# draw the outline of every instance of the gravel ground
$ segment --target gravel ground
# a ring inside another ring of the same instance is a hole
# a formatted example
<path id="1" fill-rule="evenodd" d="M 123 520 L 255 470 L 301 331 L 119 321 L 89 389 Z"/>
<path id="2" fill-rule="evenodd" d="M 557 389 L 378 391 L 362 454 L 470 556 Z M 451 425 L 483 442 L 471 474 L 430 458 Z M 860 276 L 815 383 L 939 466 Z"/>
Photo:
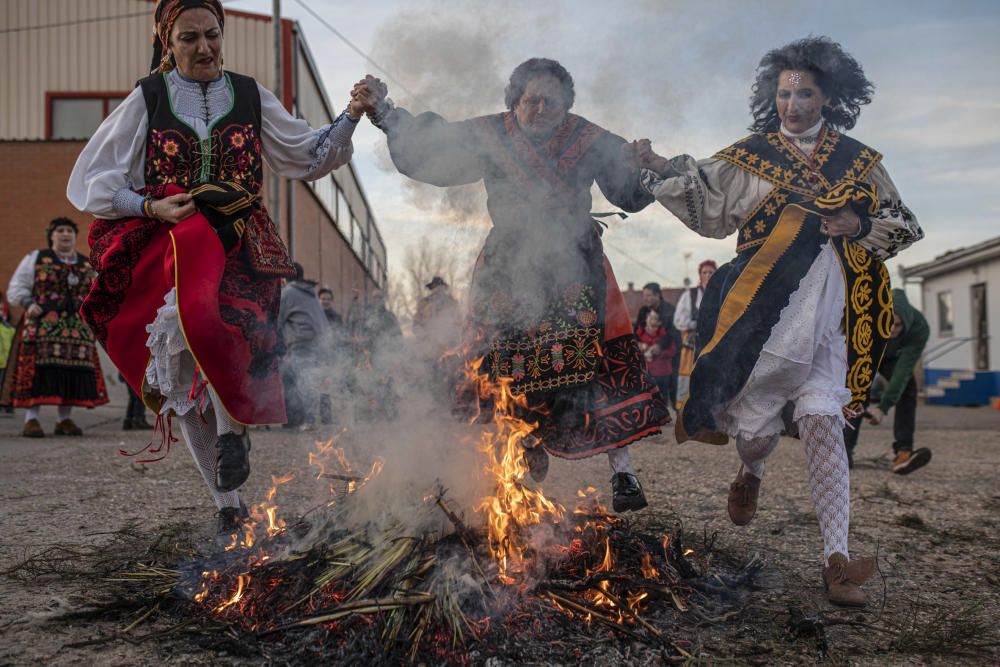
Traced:
<path id="1" fill-rule="evenodd" d="M 891 426 L 863 428 L 852 483 L 852 554 L 878 555 L 880 572 L 868 585 L 872 614 L 833 613 L 822 597 L 820 574 L 821 541 L 809 498 L 801 443 L 785 437 L 768 463 L 758 516 L 747 528 L 732 527 L 725 513 L 725 493 L 739 463 L 734 449 L 689 443 L 679 447 L 668 434 L 632 448 L 651 506 L 634 518 L 637 526 L 662 524 L 672 516 L 680 517 L 694 549 L 705 549 L 704 536 L 714 536 L 713 550 L 748 559 L 756 553 L 768 560 L 749 608 L 738 620 L 704 630 L 694 641 L 711 664 L 803 664 L 819 660 L 814 641 L 785 639 L 782 632 L 789 605 L 833 619 L 864 621 L 883 630 L 841 624 L 828 628 L 831 664 L 994 664 L 1000 661 L 1000 484 L 1000 413 L 986 408 L 920 408 L 917 445 L 932 447 L 935 457 L 928 467 L 906 478 L 889 473 Z M 0 419 L 0 571 L 51 544 L 93 544 L 107 539 L 107 533 L 134 522 L 150 529 L 188 520 L 205 540 L 212 530 L 214 508 L 182 442 L 161 462 L 138 467 L 115 453 L 120 448 L 140 448 L 148 435 L 118 431 L 122 409 L 115 405 L 78 414 L 84 438 L 50 438 L 34 441 L 18 437 L 20 418 Z M 108 623 L 71 624 L 46 622 L 47 617 L 69 608 L 75 595 L 101 584 L 56 579 L 28 581 L 0 575 L 0 665 L 153 664 L 248 664 L 174 643 L 111 644 L 69 649 L 64 645 L 120 629 Z M 254 475 L 245 490 L 249 500 L 258 499 L 268 485 L 268 476 L 305 466 L 310 441 L 321 434 L 293 435 L 280 431 L 254 432 Z M 569 502 L 578 486 L 605 488 L 610 474 L 604 457 L 578 462 L 553 461 L 545 491 Z M 292 485 L 282 497 L 289 516 L 309 506 L 312 490 Z M 43 413 L 43 426 L 51 430 L 55 414 Z"/>

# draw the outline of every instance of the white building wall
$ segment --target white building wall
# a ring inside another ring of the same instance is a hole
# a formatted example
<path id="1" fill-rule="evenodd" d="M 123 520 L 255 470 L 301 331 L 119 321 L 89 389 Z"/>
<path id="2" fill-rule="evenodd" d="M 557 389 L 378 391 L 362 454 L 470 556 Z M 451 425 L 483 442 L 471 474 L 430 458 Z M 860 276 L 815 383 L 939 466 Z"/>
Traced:
<path id="1" fill-rule="evenodd" d="M 971 288 L 973 284 L 986 283 L 987 299 L 987 319 L 990 338 L 989 343 L 990 370 L 1000 370 L 1000 259 L 996 259 L 971 267 L 963 268 L 947 274 L 925 278 L 922 285 L 923 313 L 928 321 L 931 331 L 927 349 L 931 350 L 944 341 L 973 336 L 973 319 L 971 305 Z M 927 366 L 931 368 L 946 369 L 973 370 L 974 363 L 972 343 L 965 343 L 956 349 L 931 361 Z M 954 328 L 951 336 L 941 336 L 939 328 L 938 293 L 951 291 Z"/>

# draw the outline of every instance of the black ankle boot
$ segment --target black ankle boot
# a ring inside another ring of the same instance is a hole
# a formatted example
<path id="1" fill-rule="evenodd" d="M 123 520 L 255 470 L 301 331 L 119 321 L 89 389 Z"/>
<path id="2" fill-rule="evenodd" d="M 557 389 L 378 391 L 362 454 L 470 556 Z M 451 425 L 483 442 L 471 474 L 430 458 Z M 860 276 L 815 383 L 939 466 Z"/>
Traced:
<path id="1" fill-rule="evenodd" d="M 249 517 L 249 511 L 241 499 L 239 507 L 225 507 L 219 510 L 217 514 L 217 524 L 216 543 L 221 547 L 227 547 L 234 543 L 234 539 L 236 538 L 244 521 Z"/>
<path id="2" fill-rule="evenodd" d="M 220 436 L 216 444 L 218 452 L 216 466 L 216 489 L 221 492 L 228 492 L 239 488 L 246 480 L 250 474 L 249 453 L 251 445 L 248 433 L 245 431 L 241 434 L 230 433 Z"/>
<path id="3" fill-rule="evenodd" d="M 613 502 L 613 508 L 615 512 L 634 511 L 645 508 L 648 504 L 644 495 L 641 485 L 635 475 L 627 473 L 615 473 L 612 478 Z"/>

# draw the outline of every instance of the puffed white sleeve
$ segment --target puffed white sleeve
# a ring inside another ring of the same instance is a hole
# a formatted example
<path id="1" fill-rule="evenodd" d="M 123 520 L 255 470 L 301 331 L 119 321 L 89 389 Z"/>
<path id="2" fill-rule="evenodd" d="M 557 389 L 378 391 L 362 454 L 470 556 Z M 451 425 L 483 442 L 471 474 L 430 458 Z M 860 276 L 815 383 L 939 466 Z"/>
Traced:
<path id="1" fill-rule="evenodd" d="M 7 291 L 7 298 L 9 302 L 26 309 L 33 301 L 32 293 L 35 280 L 34 272 L 38 253 L 36 249 L 24 257 L 14 272 L 9 283 Z"/>
<path id="2" fill-rule="evenodd" d="M 861 230 L 855 240 L 880 260 L 886 260 L 924 237 L 924 233 L 912 211 L 902 201 L 898 191 L 881 162 L 870 173 L 869 180 L 876 188 L 879 201 L 879 210 L 862 221 Z"/>
<path id="3" fill-rule="evenodd" d="M 133 191 L 144 186 L 144 154 L 148 123 L 147 111 L 141 88 L 136 87 L 102 123 L 80 153 L 67 183 L 67 198 L 78 209 L 99 218 L 113 219 L 136 214 L 135 202 L 143 199 Z"/>
<path id="4" fill-rule="evenodd" d="M 264 157 L 270 167 L 283 176 L 291 179 L 316 180 L 350 161 L 353 152 L 352 137 L 358 122 L 349 119 L 345 112 L 336 118 L 333 123 L 314 129 L 304 120 L 291 115 L 273 93 L 257 83 L 260 93 L 263 131 L 262 138 Z"/>
<path id="5" fill-rule="evenodd" d="M 673 321 L 675 328 L 682 332 L 685 331 L 696 329 L 696 323 L 691 316 L 691 305 L 690 290 L 685 289 L 682 293 L 676 306 Z"/>
<path id="6" fill-rule="evenodd" d="M 771 189 L 771 185 L 743 169 L 717 158 L 697 160 L 688 155 L 680 155 L 669 160 L 669 167 L 662 175 L 647 169 L 642 170 L 641 178 L 644 186 L 658 201 L 688 227 L 702 236 L 713 238 L 724 238 L 738 229 L 741 223 Z"/>

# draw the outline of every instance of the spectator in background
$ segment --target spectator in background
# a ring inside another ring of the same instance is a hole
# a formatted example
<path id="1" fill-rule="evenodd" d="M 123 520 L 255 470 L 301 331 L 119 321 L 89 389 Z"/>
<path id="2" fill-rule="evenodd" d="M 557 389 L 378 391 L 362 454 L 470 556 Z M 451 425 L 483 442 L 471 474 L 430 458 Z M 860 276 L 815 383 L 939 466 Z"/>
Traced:
<path id="1" fill-rule="evenodd" d="M 9 311 L 6 299 L 2 291 L 0 291 L 0 386 L 3 386 L 7 367 L 16 331 L 16 328 L 9 322 Z M 0 406 L 0 416 L 8 417 L 13 414 L 13 407 L 10 405 Z"/>
<path id="2" fill-rule="evenodd" d="M 356 296 L 348 318 L 355 349 L 355 367 L 352 374 L 353 408 L 354 417 L 363 423 L 396 418 L 399 397 L 394 387 L 394 377 L 399 374 L 398 354 L 393 354 L 400 346 L 402 334 L 398 320 L 386 306 L 382 290 L 375 287 L 370 294 L 368 303 L 362 303 Z"/>
<path id="3" fill-rule="evenodd" d="M 339 313 L 337 313 L 334 307 L 334 295 L 331 289 L 324 287 L 318 291 L 318 298 L 325 316 L 332 331 L 339 329 L 343 327 L 343 319 Z"/>
<path id="4" fill-rule="evenodd" d="M 449 284 L 439 276 L 435 276 L 425 286 L 430 293 L 419 301 L 414 319 L 415 352 L 422 360 L 427 370 L 426 375 L 432 391 L 441 398 L 454 397 L 460 372 L 461 358 L 457 353 L 462 332 L 462 322 L 459 304 L 450 292 Z"/>
<path id="5" fill-rule="evenodd" d="M 675 309 L 673 305 L 663 299 L 661 286 L 655 282 L 649 282 L 642 288 L 642 304 L 632 328 L 637 331 L 640 327 L 645 327 L 647 316 L 650 310 L 654 310 L 658 313 L 662 326 L 667 333 L 663 339 L 655 342 L 656 354 L 670 346 L 677 350 L 681 344 L 680 335 L 673 324 Z M 663 392 L 664 401 L 669 405 L 675 404 L 677 399 L 677 389 L 676 374 L 673 369 L 667 385 L 669 392 Z M 663 388 L 661 384 L 661 392 Z"/>
<path id="6" fill-rule="evenodd" d="M 326 347 L 330 338 L 330 326 L 316 293 L 316 283 L 305 279 L 302 265 L 296 262 L 294 266 L 297 276 L 282 288 L 278 321 L 278 327 L 285 346 L 285 353 L 281 363 L 281 375 L 285 390 L 286 426 L 304 431 L 313 429 L 319 397 L 319 387 Z"/>
<path id="7" fill-rule="evenodd" d="M 397 345 L 402 334 L 398 319 L 387 307 L 384 300 L 384 294 L 380 288 L 374 288 L 367 303 L 363 303 L 356 298 L 349 314 L 349 327 L 359 353 L 363 358 L 361 363 L 370 365 L 375 357 L 381 352 Z"/>
<path id="8" fill-rule="evenodd" d="M 682 335 L 680 361 L 678 372 L 677 408 L 687 398 L 689 386 L 689 379 L 697 353 L 698 343 L 698 316 L 705 290 L 711 278 L 717 270 L 717 264 L 711 260 L 705 260 L 698 265 L 699 282 L 697 286 L 685 290 L 679 299 L 673 320 L 674 326 Z"/>
<path id="9" fill-rule="evenodd" d="M 414 325 L 415 333 L 430 332 L 437 337 L 448 336 L 457 330 L 459 323 L 458 303 L 451 294 L 449 286 L 440 276 L 434 276 L 430 282 L 424 286 L 431 292 L 419 301 L 414 319 Z"/>
<path id="10" fill-rule="evenodd" d="M 321 380 L 322 389 L 319 400 L 320 421 L 324 424 L 331 424 L 335 422 L 335 415 L 339 410 L 335 409 L 333 398 L 340 391 L 347 372 L 345 340 L 346 335 L 343 317 L 334 309 L 334 294 L 331 289 L 324 287 L 318 291 L 319 300 L 330 329 L 330 343 L 328 347 L 329 358 L 328 371 Z"/>
<path id="11" fill-rule="evenodd" d="M 124 383 L 128 393 L 128 401 L 127 405 L 126 416 L 123 422 L 123 430 L 152 430 L 153 426 L 147 422 L 145 415 L 146 407 L 141 398 L 131 387 L 125 380 L 123 375 L 119 374 L 119 379 Z"/>
<path id="12" fill-rule="evenodd" d="M 56 218 L 49 223 L 46 232 L 48 248 L 33 251 L 24 257 L 11 279 L 7 294 L 12 302 L 25 310 L 16 360 L 11 359 L 10 370 L 13 374 L 11 395 L 14 407 L 26 407 L 23 437 L 42 438 L 45 434 L 39 422 L 39 408 L 43 405 L 57 405 L 59 418 L 54 431 L 55 435 L 80 436 L 83 432 L 71 419 L 72 406 L 92 407 L 107 403 L 108 399 L 93 333 L 80 315 L 80 308 L 96 276 L 88 257 L 75 251 L 78 226 L 69 218 Z"/>
<path id="13" fill-rule="evenodd" d="M 645 324 L 636 328 L 636 335 L 639 341 L 639 346 L 646 359 L 651 375 L 665 397 L 669 395 L 669 388 L 673 375 L 674 359 L 676 352 L 675 342 L 670 336 L 657 311 L 652 309 L 647 311 Z"/>
<path id="14" fill-rule="evenodd" d="M 892 289 L 893 323 L 892 332 L 877 372 L 888 381 L 887 387 L 883 390 L 876 406 L 869 409 L 864 415 L 872 425 L 878 425 L 890 410 L 895 406 L 893 450 L 895 455 L 892 467 L 895 474 L 908 474 L 926 465 L 931 460 L 932 452 L 927 448 L 914 449 L 914 439 L 917 401 L 917 391 L 914 370 L 929 338 L 929 326 L 923 315 L 912 306 L 901 289 Z M 853 468 L 853 454 L 858 438 L 862 420 L 860 415 L 850 421 L 849 427 L 844 429 L 844 438 L 850 464 Z"/>

